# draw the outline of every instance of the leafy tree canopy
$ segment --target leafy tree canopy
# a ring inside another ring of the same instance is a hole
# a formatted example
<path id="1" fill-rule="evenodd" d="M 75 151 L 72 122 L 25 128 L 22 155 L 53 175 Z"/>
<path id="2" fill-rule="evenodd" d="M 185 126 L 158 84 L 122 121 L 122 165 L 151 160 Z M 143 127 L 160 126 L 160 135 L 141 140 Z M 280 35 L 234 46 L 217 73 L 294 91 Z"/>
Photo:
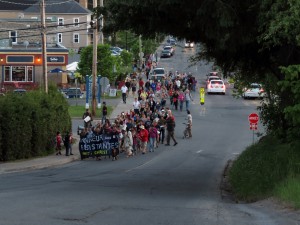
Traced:
<path id="1" fill-rule="evenodd" d="M 272 101 L 261 108 L 264 122 L 271 131 L 275 131 L 286 137 L 289 132 L 294 137 L 300 134 L 296 117 L 299 106 L 298 98 L 300 89 L 293 89 L 295 82 L 299 83 L 299 71 L 298 66 L 300 59 L 300 0 L 224 0 L 220 1 L 202 0 L 191 0 L 187 1 L 177 0 L 110 0 L 105 9 L 112 17 L 114 29 L 124 30 L 131 29 L 136 33 L 145 36 L 152 37 L 157 33 L 171 34 L 181 39 L 188 39 L 202 44 L 202 51 L 193 59 L 197 61 L 201 59 L 213 60 L 216 65 L 220 66 L 225 74 L 229 71 L 238 74 L 239 79 L 249 82 L 263 82 L 268 89 L 269 97 L 276 96 L 276 101 Z"/>

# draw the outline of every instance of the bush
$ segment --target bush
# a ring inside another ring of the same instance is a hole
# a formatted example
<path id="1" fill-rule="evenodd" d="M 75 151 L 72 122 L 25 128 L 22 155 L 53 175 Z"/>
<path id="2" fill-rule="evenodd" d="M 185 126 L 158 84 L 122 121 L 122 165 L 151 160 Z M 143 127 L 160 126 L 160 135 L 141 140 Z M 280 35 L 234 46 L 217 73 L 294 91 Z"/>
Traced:
<path id="1" fill-rule="evenodd" d="M 1 120 L 0 129 L 0 161 L 5 161 L 28 158 L 49 154 L 54 152 L 56 130 L 57 131 L 69 131 L 71 128 L 71 119 L 68 113 L 68 104 L 62 95 L 54 87 L 50 87 L 48 95 L 39 91 L 28 92 L 22 95 L 13 93 L 7 95 L 0 99 L 0 116 Z"/>

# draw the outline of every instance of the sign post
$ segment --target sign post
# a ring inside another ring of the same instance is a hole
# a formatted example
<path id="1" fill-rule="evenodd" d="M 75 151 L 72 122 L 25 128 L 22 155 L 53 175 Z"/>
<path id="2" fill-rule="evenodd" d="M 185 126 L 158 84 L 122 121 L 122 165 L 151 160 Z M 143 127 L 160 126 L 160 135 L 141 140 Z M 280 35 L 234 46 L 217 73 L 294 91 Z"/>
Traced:
<path id="1" fill-rule="evenodd" d="M 252 113 L 248 116 L 248 120 L 250 124 L 250 130 L 252 130 L 253 132 L 253 145 L 254 143 L 254 132 L 256 129 L 257 131 L 257 126 L 259 119 L 259 117 L 257 113 Z"/>

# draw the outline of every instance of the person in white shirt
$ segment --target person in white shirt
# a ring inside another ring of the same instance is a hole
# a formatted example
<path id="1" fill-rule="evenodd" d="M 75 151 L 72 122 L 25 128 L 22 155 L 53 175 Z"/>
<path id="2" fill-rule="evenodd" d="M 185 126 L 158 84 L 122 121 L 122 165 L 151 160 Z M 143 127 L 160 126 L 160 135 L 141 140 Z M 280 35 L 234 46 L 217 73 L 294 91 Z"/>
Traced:
<path id="1" fill-rule="evenodd" d="M 181 85 L 181 81 L 177 78 L 175 81 L 177 88 L 177 90 L 179 90 Z"/>
<path id="2" fill-rule="evenodd" d="M 133 103 L 134 112 L 135 114 L 139 114 L 141 104 L 140 103 L 136 97 L 135 100 Z"/>
<path id="3" fill-rule="evenodd" d="M 121 88 L 122 96 L 122 97 L 124 104 L 126 104 L 126 100 L 128 88 L 126 87 L 125 82 Z"/>
<path id="4" fill-rule="evenodd" d="M 188 120 L 187 125 L 188 123 L 187 129 L 189 137 L 192 137 L 192 131 L 191 133 L 192 125 L 192 116 L 189 110 L 187 110 L 187 122 Z"/>

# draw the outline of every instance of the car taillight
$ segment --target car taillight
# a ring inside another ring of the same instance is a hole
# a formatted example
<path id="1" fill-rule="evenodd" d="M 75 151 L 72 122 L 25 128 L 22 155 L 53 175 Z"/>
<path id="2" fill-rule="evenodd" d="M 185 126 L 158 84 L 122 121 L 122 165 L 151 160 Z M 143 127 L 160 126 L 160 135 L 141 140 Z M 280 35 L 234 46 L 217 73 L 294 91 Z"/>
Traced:
<path id="1" fill-rule="evenodd" d="M 213 88 L 212 84 L 211 86 L 210 84 L 210 88 Z"/>
<path id="2" fill-rule="evenodd" d="M 222 88 L 225 86 L 221 85 L 221 89 Z"/>

